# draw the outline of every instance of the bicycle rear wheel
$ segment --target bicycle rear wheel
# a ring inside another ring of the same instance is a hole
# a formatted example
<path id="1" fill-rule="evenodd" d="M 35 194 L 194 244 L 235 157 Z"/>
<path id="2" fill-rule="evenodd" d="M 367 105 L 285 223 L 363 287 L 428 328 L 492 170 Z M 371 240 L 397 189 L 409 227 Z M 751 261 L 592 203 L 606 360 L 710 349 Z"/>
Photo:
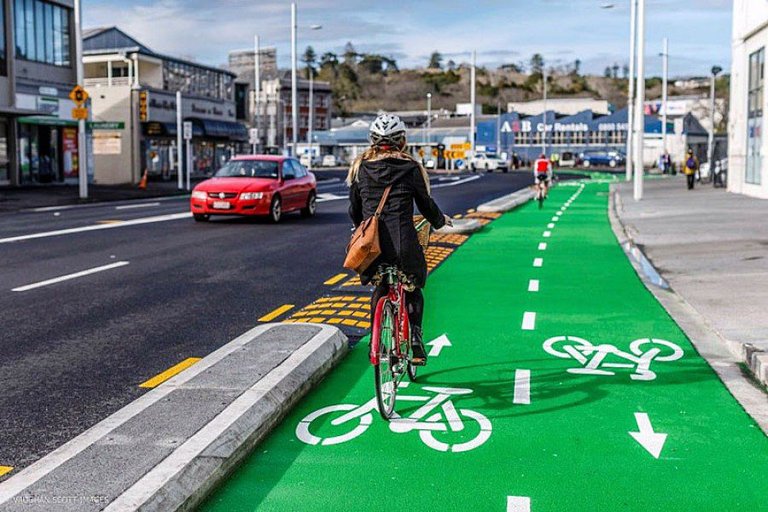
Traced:
<path id="1" fill-rule="evenodd" d="M 374 366 L 375 386 L 377 404 L 380 414 L 385 420 L 389 420 L 393 415 L 396 398 L 397 384 L 393 367 L 393 361 L 396 357 L 395 352 L 395 328 L 396 318 L 393 305 L 388 299 L 382 297 L 376 310 L 380 311 L 379 348 L 379 364 Z"/>

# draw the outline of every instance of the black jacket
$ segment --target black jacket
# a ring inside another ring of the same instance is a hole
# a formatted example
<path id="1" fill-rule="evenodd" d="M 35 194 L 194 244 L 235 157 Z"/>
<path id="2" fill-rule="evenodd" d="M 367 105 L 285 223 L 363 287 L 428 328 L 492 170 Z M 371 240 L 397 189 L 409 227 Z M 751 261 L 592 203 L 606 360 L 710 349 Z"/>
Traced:
<path id="1" fill-rule="evenodd" d="M 362 162 L 357 179 L 351 186 L 349 215 L 356 226 L 374 214 L 386 187 L 392 183 L 393 186 L 380 218 L 379 231 L 382 254 L 361 276 L 361 281 L 365 284 L 369 283 L 380 264 L 384 263 L 397 265 L 411 280 L 420 289 L 426 282 L 427 268 L 424 252 L 419 244 L 413 221 L 414 200 L 419 211 L 437 230 L 445 224 L 444 215 L 430 196 L 419 166 L 415 161 L 396 158 L 386 158 L 381 160 L 367 161 Z"/>

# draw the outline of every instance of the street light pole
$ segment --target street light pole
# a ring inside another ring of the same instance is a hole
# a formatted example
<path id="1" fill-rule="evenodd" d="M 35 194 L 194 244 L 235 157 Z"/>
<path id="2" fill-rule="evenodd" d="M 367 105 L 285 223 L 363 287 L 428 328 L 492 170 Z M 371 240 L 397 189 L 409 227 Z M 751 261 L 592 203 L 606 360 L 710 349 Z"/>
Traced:
<path id="1" fill-rule="evenodd" d="M 470 140 L 471 156 L 474 157 L 475 153 L 475 143 L 476 121 L 476 51 L 473 50 L 472 54 L 470 79 L 471 81 L 470 94 L 471 98 L 470 129 Z"/>
<path id="2" fill-rule="evenodd" d="M 668 94 L 668 40 L 665 36 L 663 40 L 662 63 L 663 67 L 662 90 L 662 136 L 663 154 L 666 155 L 668 147 L 667 142 L 667 116 Z"/>
<path id="3" fill-rule="evenodd" d="M 635 82 L 636 42 L 636 30 L 637 18 L 636 14 L 637 0 L 630 0 L 630 55 L 628 85 L 628 92 L 627 107 L 628 115 L 627 130 L 626 153 L 626 180 L 629 181 L 632 177 L 634 156 L 633 152 L 634 146 L 634 120 Z"/>
<path id="4" fill-rule="evenodd" d="M 431 151 L 431 102 L 432 94 L 427 92 L 427 131 L 426 136 L 428 149 L 429 147 Z"/>
<path id="5" fill-rule="evenodd" d="M 644 72 L 645 36 L 645 0 L 638 0 L 637 17 L 637 96 L 635 106 L 635 162 L 634 185 L 634 197 L 635 201 L 641 200 L 643 195 L 643 187 L 644 167 L 643 163 L 644 127 L 645 77 Z"/>
<path id="6" fill-rule="evenodd" d="M 84 118 L 78 121 L 78 174 L 79 196 L 82 200 L 88 198 L 88 171 L 86 145 L 86 123 Z M 82 37 L 82 17 L 81 0 L 75 0 L 74 7 L 75 28 L 76 72 L 76 79 L 77 83 L 81 88 L 84 84 L 84 79 Z"/>
<path id="7" fill-rule="evenodd" d="M 307 66 L 309 73 L 309 100 L 308 129 L 309 160 L 309 169 L 312 169 L 313 151 L 313 135 L 314 113 L 314 71 L 310 63 L 308 61 Z M 322 25 L 313 25 L 309 28 L 313 30 L 318 30 L 322 29 Z"/>
<path id="8" fill-rule="evenodd" d="M 254 39 L 254 106 L 255 110 L 254 117 L 254 122 L 257 133 L 256 143 L 254 144 L 253 153 L 256 154 L 259 150 L 261 138 L 260 107 L 260 43 L 259 36 L 255 34 Z"/>
<path id="9" fill-rule="evenodd" d="M 547 112 L 547 82 L 546 65 L 542 66 L 543 90 L 543 119 L 544 131 L 542 135 L 542 154 L 546 155 L 547 131 L 547 121 L 548 117 Z"/>
<path id="10" fill-rule="evenodd" d="M 178 89 L 176 92 L 176 115 L 177 137 L 177 181 L 178 189 L 181 190 L 184 188 L 184 168 L 183 164 L 184 160 L 184 150 L 182 146 L 183 119 L 182 112 L 182 93 Z"/>
<path id="11" fill-rule="evenodd" d="M 298 115 L 297 82 L 297 9 L 296 2 L 292 2 L 291 5 L 291 72 L 292 81 L 291 85 L 292 127 L 292 146 L 290 155 L 295 157 L 298 138 Z"/>
<path id="12" fill-rule="evenodd" d="M 708 139 L 708 157 L 710 177 L 714 178 L 714 173 L 715 169 L 714 162 L 714 142 L 715 120 L 715 84 L 717 75 L 722 71 L 722 68 L 718 66 L 713 66 L 711 70 L 712 76 L 710 90 L 710 117 L 711 127 Z"/>

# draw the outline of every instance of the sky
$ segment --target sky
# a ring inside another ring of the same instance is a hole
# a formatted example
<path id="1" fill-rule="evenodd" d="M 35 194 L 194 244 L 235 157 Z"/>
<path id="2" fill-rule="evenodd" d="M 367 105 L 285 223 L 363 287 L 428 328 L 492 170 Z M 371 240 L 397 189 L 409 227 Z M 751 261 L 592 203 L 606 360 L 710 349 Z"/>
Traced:
<path id="1" fill-rule="evenodd" d="M 458 63 L 469 60 L 471 50 L 477 51 L 477 64 L 491 66 L 507 63 L 528 62 L 532 53 L 541 53 L 550 65 L 564 65 L 579 59 L 585 72 L 601 74 L 607 65 L 628 63 L 629 49 L 629 0 L 388 0 L 384 2 L 367 0 L 298 0 L 299 52 L 311 44 L 318 55 L 328 51 L 341 53 L 345 44 L 350 40 L 358 51 L 379 53 L 396 58 L 400 67 L 424 66 L 433 50 Z M 106 0 L 83 0 L 84 27 L 117 26 L 155 51 L 216 66 L 225 64 L 229 50 L 253 47 L 253 34 L 259 34 L 263 46 L 276 46 L 280 68 L 288 67 L 290 62 L 290 1 L 284 0 Z M 707 75 L 714 64 L 730 69 L 732 0 L 646 0 L 646 71 L 649 76 L 661 74 L 662 38 L 669 38 L 670 76 Z M 322 30 L 311 30 L 310 25 L 322 25 Z"/>

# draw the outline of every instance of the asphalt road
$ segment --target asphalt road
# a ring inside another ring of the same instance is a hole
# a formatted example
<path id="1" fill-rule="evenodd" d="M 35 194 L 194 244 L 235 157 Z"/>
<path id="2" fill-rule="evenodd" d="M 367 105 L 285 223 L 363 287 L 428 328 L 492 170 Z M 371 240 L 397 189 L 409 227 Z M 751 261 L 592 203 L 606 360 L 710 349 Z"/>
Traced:
<path id="1" fill-rule="evenodd" d="M 188 358 L 203 357 L 255 325 L 260 317 L 287 303 L 300 307 L 329 291 L 324 281 L 339 272 L 350 225 L 347 215 L 346 189 L 340 172 L 324 171 L 318 192 L 321 200 L 317 217 L 307 220 L 291 214 L 278 226 L 259 220 L 224 218 L 200 225 L 187 216 L 187 199 L 175 198 L 95 205 L 4 214 L 0 222 L 0 320 L 4 332 L 0 339 L 0 419 L 0 465 L 13 467 L 7 478 L 146 392 L 139 384 Z M 529 172 L 445 178 L 433 177 L 434 197 L 447 214 L 454 215 L 531 183 Z M 25 291 L 11 290 L 46 280 L 120 262 L 129 262 L 124 266 Z"/>

